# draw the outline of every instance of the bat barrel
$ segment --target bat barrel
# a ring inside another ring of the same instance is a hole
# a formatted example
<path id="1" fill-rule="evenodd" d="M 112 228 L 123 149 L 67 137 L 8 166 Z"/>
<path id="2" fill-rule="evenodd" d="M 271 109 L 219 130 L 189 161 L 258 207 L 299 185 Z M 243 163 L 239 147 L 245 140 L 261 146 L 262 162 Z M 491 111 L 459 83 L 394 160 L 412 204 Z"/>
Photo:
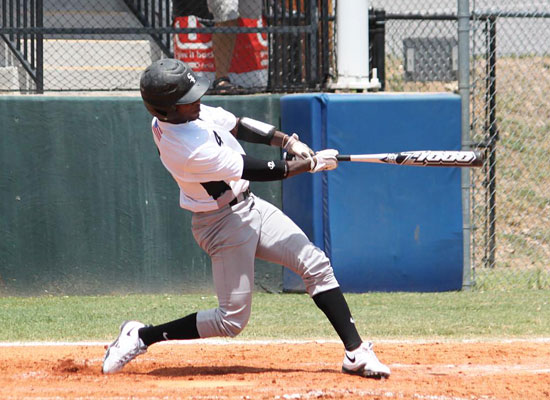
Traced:
<path id="1" fill-rule="evenodd" d="M 341 154 L 337 156 L 337 161 L 344 161 L 391 164 L 414 166 L 447 167 L 479 167 L 483 166 L 484 160 L 484 153 L 480 151 L 433 151 L 427 150 L 425 151 L 411 151 L 396 153 L 368 154 L 355 154 L 347 155 Z"/>

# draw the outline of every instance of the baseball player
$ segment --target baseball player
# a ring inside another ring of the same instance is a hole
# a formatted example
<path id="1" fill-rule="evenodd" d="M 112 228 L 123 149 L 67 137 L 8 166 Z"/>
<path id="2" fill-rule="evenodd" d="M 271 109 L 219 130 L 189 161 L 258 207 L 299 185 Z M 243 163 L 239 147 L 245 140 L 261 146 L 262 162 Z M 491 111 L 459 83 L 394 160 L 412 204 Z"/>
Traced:
<path id="1" fill-rule="evenodd" d="M 201 105 L 201 98 L 209 87 L 208 79 L 197 76 L 185 62 L 165 58 L 153 63 L 143 72 L 140 83 L 141 94 L 146 107 L 153 116 L 152 123 L 153 138 L 164 165 L 180 187 L 180 206 L 192 212 L 192 232 L 198 244 L 211 257 L 213 281 L 218 300 L 218 307 L 200 311 L 161 325 L 147 326 L 137 321 L 126 321 L 121 325 L 119 336 L 107 349 L 102 366 L 103 373 L 115 373 L 154 343 L 167 340 L 236 336 L 245 328 L 250 316 L 254 277 L 254 259 L 259 258 L 288 267 L 302 278 L 309 295 L 326 316 L 343 342 L 345 353 L 342 372 L 375 378 L 387 378 L 391 370 L 378 360 L 370 342 L 363 342 L 356 328 L 347 303 L 340 289 L 329 260 L 321 249 L 312 244 L 300 228 L 279 209 L 250 192 L 248 182 L 280 180 L 305 172 L 315 173 L 336 168 L 338 152 L 332 148 L 315 153 L 294 134 L 290 136 L 277 130 L 274 126 L 249 118 L 237 118 L 227 110 Z M 262 160 L 246 155 L 238 140 L 280 147 L 296 156 L 296 160 Z"/>

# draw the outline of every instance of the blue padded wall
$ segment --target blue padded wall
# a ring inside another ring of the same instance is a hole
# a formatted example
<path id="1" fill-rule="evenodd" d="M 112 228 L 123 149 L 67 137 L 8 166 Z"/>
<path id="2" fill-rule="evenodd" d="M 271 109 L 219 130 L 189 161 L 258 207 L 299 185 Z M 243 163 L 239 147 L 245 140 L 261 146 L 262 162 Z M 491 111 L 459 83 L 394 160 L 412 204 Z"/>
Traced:
<path id="1" fill-rule="evenodd" d="M 329 255 L 342 289 L 347 292 L 386 291 L 444 291 L 461 289 L 463 251 L 460 170 L 455 168 L 416 167 L 345 162 L 337 170 L 316 174 L 305 174 L 285 180 L 283 184 L 283 209 L 308 235 L 312 241 Z M 343 154 L 381 153 L 411 150 L 460 150 L 460 96 L 449 94 L 381 94 L 333 94 L 292 95 L 281 98 L 282 129 L 287 132 L 296 132 L 317 151 L 323 148 L 336 148 Z M 283 286 L 286 291 L 297 291 L 304 287 L 299 278 L 285 268 Z"/>
<path id="2" fill-rule="evenodd" d="M 313 242 L 319 247 L 324 249 L 323 208 L 323 200 L 327 200 L 321 195 L 326 185 L 322 185 L 323 174 L 302 174 L 283 181 L 282 200 L 283 211 L 293 219 Z M 320 134 L 323 130 L 323 104 L 324 96 L 301 95 L 283 96 L 281 103 L 281 128 L 285 133 L 297 132 L 303 142 L 308 144 L 312 149 L 318 150 L 325 147 L 325 135 Z M 293 292 L 304 292 L 304 286 L 300 278 L 286 267 L 283 271 L 283 290 Z"/>

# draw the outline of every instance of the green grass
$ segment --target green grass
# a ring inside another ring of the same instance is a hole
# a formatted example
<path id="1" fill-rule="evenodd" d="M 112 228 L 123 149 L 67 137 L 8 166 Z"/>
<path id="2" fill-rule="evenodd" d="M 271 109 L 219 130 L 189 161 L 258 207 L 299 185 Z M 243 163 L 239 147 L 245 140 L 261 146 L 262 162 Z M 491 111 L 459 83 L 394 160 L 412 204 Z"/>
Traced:
<path id="1" fill-rule="evenodd" d="M 385 339 L 475 339 L 529 337 L 550 337 L 550 290 L 516 290 L 514 291 L 423 293 L 386 293 L 346 294 L 359 330 L 364 338 Z M 200 309 L 213 307 L 218 303 L 213 295 L 129 295 L 131 296 L 65 297 L 0 298 L 0 336 L 2 341 L 110 341 L 116 335 L 119 323 L 126 319 L 137 319 L 148 324 L 156 324 L 173 320 Z M 252 316 L 249 325 L 241 335 L 241 339 L 338 339 L 329 323 L 306 294 L 271 294 L 255 293 Z"/>
<path id="2" fill-rule="evenodd" d="M 517 289 L 522 290 L 527 289 L 544 290 L 548 291 L 550 288 L 550 271 L 539 267 L 523 269 L 514 268 L 510 265 L 503 264 L 503 267 L 494 269 L 480 268 L 475 271 L 476 279 L 476 283 L 475 290 L 488 291 L 493 290 L 497 291 Z"/>

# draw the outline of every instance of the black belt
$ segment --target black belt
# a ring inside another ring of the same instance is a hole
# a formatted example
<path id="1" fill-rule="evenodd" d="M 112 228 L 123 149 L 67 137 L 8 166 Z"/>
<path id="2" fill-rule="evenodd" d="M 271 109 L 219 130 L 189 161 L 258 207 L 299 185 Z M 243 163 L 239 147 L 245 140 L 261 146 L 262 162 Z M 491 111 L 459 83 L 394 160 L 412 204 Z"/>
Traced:
<path id="1" fill-rule="evenodd" d="M 238 195 L 232 200 L 227 204 L 231 207 L 246 199 L 250 196 L 250 190 L 248 189 Z"/>

